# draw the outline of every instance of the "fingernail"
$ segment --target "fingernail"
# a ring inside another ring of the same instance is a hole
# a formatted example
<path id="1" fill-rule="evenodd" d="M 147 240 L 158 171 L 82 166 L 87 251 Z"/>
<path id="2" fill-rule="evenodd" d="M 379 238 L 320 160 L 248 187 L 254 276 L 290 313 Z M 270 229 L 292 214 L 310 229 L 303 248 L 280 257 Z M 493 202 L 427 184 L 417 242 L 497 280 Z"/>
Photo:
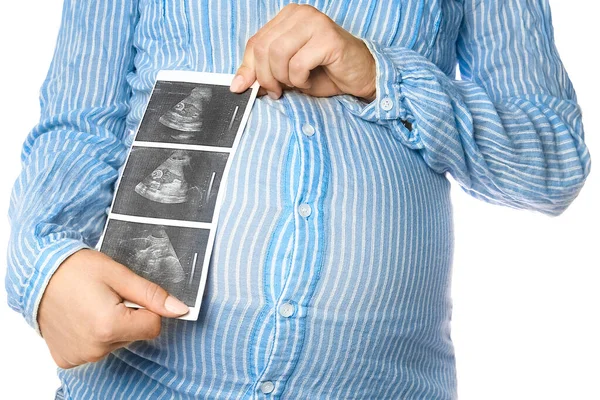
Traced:
<path id="1" fill-rule="evenodd" d="M 267 94 L 271 99 L 276 100 L 280 97 L 274 92 L 267 91 Z"/>
<path id="2" fill-rule="evenodd" d="M 233 80 L 231 84 L 230 89 L 233 92 L 238 92 L 242 89 L 245 82 L 243 76 L 239 75 L 236 75 Z"/>
<path id="3" fill-rule="evenodd" d="M 164 305 L 167 310 L 175 314 L 182 315 L 188 312 L 189 310 L 188 306 L 179 300 L 174 297 L 170 295 L 169 295 L 165 301 Z"/>

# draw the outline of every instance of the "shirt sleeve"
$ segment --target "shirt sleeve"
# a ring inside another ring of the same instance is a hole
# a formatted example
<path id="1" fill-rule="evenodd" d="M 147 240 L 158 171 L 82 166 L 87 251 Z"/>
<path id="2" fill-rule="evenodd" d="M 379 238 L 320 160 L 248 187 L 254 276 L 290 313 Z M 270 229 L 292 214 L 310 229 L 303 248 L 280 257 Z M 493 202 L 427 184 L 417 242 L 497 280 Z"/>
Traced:
<path id="1" fill-rule="evenodd" d="M 585 144 L 581 113 L 572 84 L 556 50 L 548 0 L 464 0 L 464 15 L 456 45 L 461 80 L 456 80 L 443 73 L 434 63 L 415 51 L 402 47 L 383 47 L 365 40 L 376 61 L 377 69 L 377 98 L 366 106 L 358 107 L 354 104 L 351 111 L 364 119 L 389 126 L 394 134 L 406 145 L 420 152 L 425 162 L 438 173 L 449 172 L 467 193 L 490 203 L 531 210 L 554 216 L 561 214 L 577 196 L 590 170 L 590 155 Z"/>
<path id="2" fill-rule="evenodd" d="M 130 88 L 127 83 L 127 75 L 133 68 L 134 49 L 133 38 L 137 15 L 137 1 L 110 0 L 106 1 L 78 0 L 66 0 L 54 55 L 46 78 L 40 91 L 41 117 L 26 139 L 21 154 L 22 170 L 14 185 L 10 202 L 9 217 L 11 228 L 7 259 L 8 265 L 5 281 L 9 306 L 23 315 L 28 323 L 41 335 L 37 321 L 37 309 L 49 279 L 64 259 L 79 249 L 93 247 L 99 239 L 113 195 L 113 185 L 125 160 L 128 148 L 124 143 L 125 119 L 129 109 Z"/>

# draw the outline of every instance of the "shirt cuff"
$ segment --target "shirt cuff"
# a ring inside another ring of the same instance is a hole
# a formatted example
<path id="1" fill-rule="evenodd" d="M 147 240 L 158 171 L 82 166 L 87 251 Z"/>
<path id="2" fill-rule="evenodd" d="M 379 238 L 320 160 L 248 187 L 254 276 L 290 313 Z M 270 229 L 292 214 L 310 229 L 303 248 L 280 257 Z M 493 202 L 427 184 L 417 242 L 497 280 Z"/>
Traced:
<path id="1" fill-rule="evenodd" d="M 386 121 L 406 118 L 406 111 L 402 106 L 400 101 L 402 94 L 400 89 L 401 77 L 391 59 L 382 52 L 378 45 L 371 41 L 363 39 L 364 42 L 374 58 L 376 66 L 376 98 L 362 110 L 363 118 L 375 121 Z"/>
<path id="2" fill-rule="evenodd" d="M 405 97 L 402 91 L 402 78 L 401 73 L 390 56 L 386 54 L 378 44 L 366 39 L 362 39 L 376 62 L 376 97 L 370 104 L 354 96 L 346 95 L 340 96 L 340 101 L 351 113 L 367 121 L 388 126 L 400 140 L 411 148 L 422 148 L 421 144 L 416 131 L 413 133 L 413 119 L 409 111 L 404 104 Z"/>
<path id="3" fill-rule="evenodd" d="M 77 251 L 86 248 L 91 248 L 81 241 L 73 239 L 65 239 L 58 242 L 53 243 L 43 249 L 36 259 L 34 267 L 34 273 L 25 283 L 25 289 L 22 300 L 23 308 L 23 314 L 28 324 L 37 332 L 39 336 L 42 336 L 37 319 L 38 310 L 42 297 L 51 277 L 65 259 Z"/>

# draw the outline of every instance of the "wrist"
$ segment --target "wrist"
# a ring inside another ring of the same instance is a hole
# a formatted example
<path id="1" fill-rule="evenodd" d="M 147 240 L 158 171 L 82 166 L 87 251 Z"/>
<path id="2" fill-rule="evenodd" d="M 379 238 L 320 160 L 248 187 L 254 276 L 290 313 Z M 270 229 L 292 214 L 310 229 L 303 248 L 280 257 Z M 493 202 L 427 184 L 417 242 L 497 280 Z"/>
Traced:
<path id="1" fill-rule="evenodd" d="M 26 289 L 23 295 L 23 308 L 22 312 L 28 324 L 37 332 L 39 336 L 42 336 L 38 319 L 39 306 L 44 295 L 50 280 L 65 260 L 78 251 L 90 247 L 81 241 L 69 238 L 55 242 L 42 249 L 35 260 L 36 272 L 34 276 L 30 277 L 26 284 Z"/>
<path id="2" fill-rule="evenodd" d="M 375 59 L 367 45 L 364 40 L 360 40 L 361 44 L 363 48 L 366 60 L 365 77 L 361 81 L 366 83 L 360 88 L 359 88 L 354 96 L 363 100 L 368 103 L 372 102 L 376 99 L 377 95 L 377 64 Z"/>
<path id="3" fill-rule="evenodd" d="M 371 66 L 372 74 L 372 78 L 368 80 L 367 86 L 363 89 L 364 95 L 357 96 L 369 103 L 373 102 L 376 99 L 377 95 L 376 72 L 376 66 L 374 58 Z"/>

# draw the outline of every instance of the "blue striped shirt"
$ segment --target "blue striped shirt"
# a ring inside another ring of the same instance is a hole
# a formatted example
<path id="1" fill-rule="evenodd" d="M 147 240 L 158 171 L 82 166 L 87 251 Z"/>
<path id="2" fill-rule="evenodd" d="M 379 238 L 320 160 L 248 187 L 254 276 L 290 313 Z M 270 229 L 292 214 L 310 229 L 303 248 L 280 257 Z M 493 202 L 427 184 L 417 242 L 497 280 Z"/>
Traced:
<path id="1" fill-rule="evenodd" d="M 162 333 L 156 340 L 135 342 L 96 363 L 58 371 L 65 399 L 456 399 L 455 357 L 450 333 L 451 309 L 450 283 L 454 239 L 448 173 L 471 195 L 490 203 L 559 216 L 577 196 L 591 167 L 575 92 L 554 45 L 548 0 L 306 0 L 353 34 L 365 40 L 377 63 L 377 99 L 369 104 L 348 95 L 317 99 L 289 91 L 279 100 L 257 100 L 224 187 L 226 191 L 199 321 L 164 319 Z M 62 24 L 50 69 L 41 91 L 41 120 L 28 135 L 22 151 L 22 172 L 15 183 L 9 212 L 12 226 L 6 282 L 10 306 L 22 314 L 38 334 L 37 309 L 47 282 L 63 259 L 78 249 L 95 246 L 103 227 L 117 177 L 159 70 L 174 69 L 234 73 L 242 58 L 246 41 L 284 6 L 289 0 L 104 0 L 65 0 Z"/>

